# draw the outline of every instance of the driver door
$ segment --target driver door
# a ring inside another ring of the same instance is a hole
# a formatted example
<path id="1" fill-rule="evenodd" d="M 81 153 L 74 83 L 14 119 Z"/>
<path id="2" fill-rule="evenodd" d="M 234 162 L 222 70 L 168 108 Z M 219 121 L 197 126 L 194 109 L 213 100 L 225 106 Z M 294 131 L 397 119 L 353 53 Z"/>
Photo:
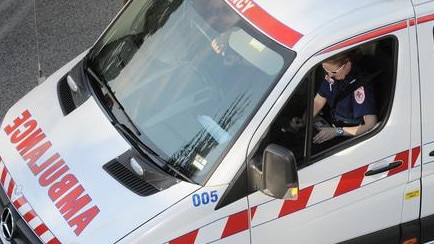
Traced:
<path id="1" fill-rule="evenodd" d="M 284 121 L 289 121 L 292 116 L 300 115 L 311 106 L 317 82 L 325 76 L 321 68 L 321 62 L 331 56 L 343 51 L 366 52 L 373 45 L 375 51 L 369 54 L 376 58 L 380 57 L 380 52 L 389 52 L 386 56 L 393 60 L 409 60 L 410 56 L 407 30 L 394 32 L 394 38 L 377 40 L 345 50 L 324 53 L 311 58 L 293 79 L 268 115 L 271 116 L 263 121 L 274 121 L 268 124 L 264 123 L 258 130 L 252 141 L 251 148 L 259 148 L 251 154 L 251 158 L 261 155 L 261 148 L 271 143 L 286 147 L 294 153 L 298 165 L 299 193 L 297 200 L 286 200 L 276 199 L 257 191 L 247 197 L 252 214 L 251 223 L 251 233 L 252 243 L 333 243 L 349 240 L 356 240 L 362 243 L 381 242 L 399 242 L 401 217 L 404 195 L 408 179 L 408 169 L 414 166 L 413 161 L 418 157 L 419 147 L 410 148 L 410 119 L 412 99 L 411 92 L 411 66 L 405 63 L 390 62 L 390 66 L 385 67 L 391 75 L 383 79 L 382 96 L 386 98 L 379 110 L 384 109 L 379 116 L 380 123 L 376 128 L 367 133 L 357 137 L 349 138 L 345 141 L 316 153 L 312 153 L 312 119 L 300 133 L 286 133 L 281 130 Z"/>

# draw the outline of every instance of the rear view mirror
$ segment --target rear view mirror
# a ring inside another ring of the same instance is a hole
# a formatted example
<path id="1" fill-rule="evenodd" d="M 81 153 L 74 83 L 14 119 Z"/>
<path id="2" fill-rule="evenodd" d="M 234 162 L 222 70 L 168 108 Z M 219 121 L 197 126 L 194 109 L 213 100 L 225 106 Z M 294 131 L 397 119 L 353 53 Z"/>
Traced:
<path id="1" fill-rule="evenodd" d="M 276 75 L 284 65 L 284 61 L 283 57 L 253 37 L 242 29 L 237 29 L 239 30 L 233 31 L 229 39 L 229 46 L 237 53 L 254 66 L 269 75 Z"/>
<path id="2" fill-rule="evenodd" d="M 261 190 L 264 194 L 271 196 L 275 198 L 296 200 L 298 196 L 299 187 L 297 170 L 295 157 L 291 151 L 284 147 L 275 144 L 271 144 L 264 150 L 263 159 L 262 171 L 263 186 Z"/>

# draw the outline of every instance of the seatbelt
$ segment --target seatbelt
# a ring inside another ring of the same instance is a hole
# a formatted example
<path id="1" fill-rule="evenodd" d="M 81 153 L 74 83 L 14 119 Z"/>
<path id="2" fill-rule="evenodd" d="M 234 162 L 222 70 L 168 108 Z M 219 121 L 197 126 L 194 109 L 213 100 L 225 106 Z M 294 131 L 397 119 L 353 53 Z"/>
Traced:
<path id="1" fill-rule="evenodd" d="M 348 86 L 345 90 L 341 91 L 335 98 L 333 102 L 334 103 L 330 103 L 333 108 L 335 104 L 346 97 L 360 87 L 365 85 L 369 83 L 381 73 L 382 73 L 382 69 L 378 71 L 373 73 L 367 76 L 363 77 L 355 77 L 356 81 Z"/>

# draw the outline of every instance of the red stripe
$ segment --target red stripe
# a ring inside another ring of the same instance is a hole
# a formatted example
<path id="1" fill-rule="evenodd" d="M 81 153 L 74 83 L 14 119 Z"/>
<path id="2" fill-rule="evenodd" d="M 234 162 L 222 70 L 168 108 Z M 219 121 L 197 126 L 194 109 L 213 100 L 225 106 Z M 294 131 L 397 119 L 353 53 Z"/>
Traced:
<path id="1" fill-rule="evenodd" d="M 15 186 L 15 183 L 13 179 L 11 179 L 9 183 L 8 189 L 7 192 L 8 197 L 11 198 L 12 196 L 13 190 Z"/>
<path id="2" fill-rule="evenodd" d="M 37 215 L 35 211 L 33 210 L 30 211 L 23 215 L 23 217 L 26 222 L 30 222 L 32 220 L 37 217 Z"/>
<path id="3" fill-rule="evenodd" d="M 240 212 L 230 216 L 229 217 L 222 235 L 221 239 L 237 233 L 244 230 L 248 229 L 248 221 L 243 221 L 243 218 L 247 220 L 248 216 L 247 215 L 247 210 Z M 199 230 L 195 230 L 195 231 L 189 233 L 185 235 L 173 240 L 168 243 L 170 244 L 183 244 L 194 243 L 197 236 Z M 251 218 L 253 219 L 254 216 L 257 208 L 257 206 L 255 206 L 251 208 Z M 237 227 L 238 223 L 242 223 L 243 224 Z M 247 225 L 244 224 L 244 222 L 247 222 Z"/>
<path id="4" fill-rule="evenodd" d="M 366 41 L 370 39 L 374 38 L 399 30 L 403 29 L 407 27 L 407 21 L 403 21 L 396 24 L 384 27 L 376 30 L 356 37 L 343 42 L 329 48 L 323 51 L 322 53 L 325 53 L 333 51 L 362 42 Z"/>
<path id="5" fill-rule="evenodd" d="M 35 233 L 39 236 L 41 236 L 46 232 L 48 231 L 48 227 L 44 224 L 43 223 L 41 224 L 34 229 Z"/>
<path id="6" fill-rule="evenodd" d="M 7 171 L 6 167 L 4 167 L 1 175 L 0 181 L 3 186 L 5 185 L 5 181 L 7 173 Z"/>
<path id="7" fill-rule="evenodd" d="M 13 205 L 14 205 L 16 209 L 18 209 L 23 205 L 27 203 L 27 201 L 24 196 L 20 196 L 20 197 L 16 199 L 13 203 Z"/>
<path id="8" fill-rule="evenodd" d="M 425 16 L 418 18 L 417 19 L 417 24 L 420 24 L 434 20 L 434 14 L 429 15 Z"/>
<path id="9" fill-rule="evenodd" d="M 416 24 L 416 20 L 415 19 L 411 19 L 408 21 L 408 25 L 410 26 L 414 26 Z"/>
<path id="10" fill-rule="evenodd" d="M 257 209 L 257 206 L 255 206 L 251 208 L 251 218 L 252 220 L 254 216 Z"/>
<path id="11" fill-rule="evenodd" d="M 311 186 L 300 190 L 299 195 L 297 200 L 285 200 L 279 214 L 279 218 L 290 214 L 303 209 L 306 208 L 309 199 L 313 190 L 313 186 Z"/>
<path id="12" fill-rule="evenodd" d="M 389 171 L 388 176 L 392 176 L 393 175 L 401 172 L 408 169 L 409 166 L 408 162 L 409 158 L 409 152 L 408 150 L 397 154 L 395 157 L 394 161 L 402 161 L 403 163 L 398 167 Z"/>
<path id="13" fill-rule="evenodd" d="M 288 47 L 291 48 L 302 38 L 302 34 L 287 26 L 282 23 L 276 19 L 259 6 L 252 0 L 249 1 L 255 6 L 250 8 L 243 13 L 240 11 L 239 7 L 236 6 L 238 1 L 237 0 L 235 4 L 233 0 L 226 1 L 230 4 L 242 15 L 248 19 L 251 23 L 255 25 L 261 30 L 279 42 Z"/>
<path id="14" fill-rule="evenodd" d="M 246 210 L 239 212 L 230 216 L 229 217 L 226 223 L 225 227 L 221 236 L 221 238 L 224 238 L 237 233 L 248 229 L 249 228 L 248 211 L 249 210 Z M 253 213 L 255 212 L 254 210 Z"/>
<path id="15" fill-rule="evenodd" d="M 420 154 L 421 149 L 420 145 L 419 147 L 416 147 L 412 149 L 412 162 L 411 160 L 412 164 L 411 167 L 414 168 L 418 158 Z"/>
<path id="16" fill-rule="evenodd" d="M 341 195 L 356 189 L 360 187 L 364 177 L 364 175 L 368 168 L 368 164 L 355 170 L 343 174 L 341 178 L 337 188 L 334 194 L 334 197 Z"/>
<path id="17" fill-rule="evenodd" d="M 198 231 L 199 231 L 198 229 L 196 230 L 191 232 L 184 235 L 173 240 L 169 241 L 169 244 L 193 244 L 195 241 L 197 237 Z"/>
<path id="18" fill-rule="evenodd" d="M 47 242 L 47 244 L 60 244 L 61 243 L 58 239 L 54 237 L 54 238 Z"/>

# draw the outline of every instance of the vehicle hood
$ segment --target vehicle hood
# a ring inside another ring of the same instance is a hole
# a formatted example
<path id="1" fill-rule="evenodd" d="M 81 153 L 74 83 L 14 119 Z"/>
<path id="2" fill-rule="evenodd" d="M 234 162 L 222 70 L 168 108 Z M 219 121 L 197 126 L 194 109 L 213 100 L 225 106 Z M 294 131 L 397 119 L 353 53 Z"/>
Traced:
<path id="1" fill-rule="evenodd" d="M 199 186 L 184 182 L 179 182 L 168 188 L 146 197 L 140 196 L 129 190 L 111 176 L 103 169 L 104 165 L 132 148 L 112 125 L 92 96 L 79 107 L 66 116 L 62 112 L 59 103 L 57 89 L 58 80 L 64 75 L 65 71 L 54 74 L 24 97 L 11 108 L 3 119 L 0 133 L 1 183 L 15 207 L 34 231 L 45 243 L 56 237 L 61 243 L 114 243 L 146 222 L 167 209 L 199 188 Z"/>

